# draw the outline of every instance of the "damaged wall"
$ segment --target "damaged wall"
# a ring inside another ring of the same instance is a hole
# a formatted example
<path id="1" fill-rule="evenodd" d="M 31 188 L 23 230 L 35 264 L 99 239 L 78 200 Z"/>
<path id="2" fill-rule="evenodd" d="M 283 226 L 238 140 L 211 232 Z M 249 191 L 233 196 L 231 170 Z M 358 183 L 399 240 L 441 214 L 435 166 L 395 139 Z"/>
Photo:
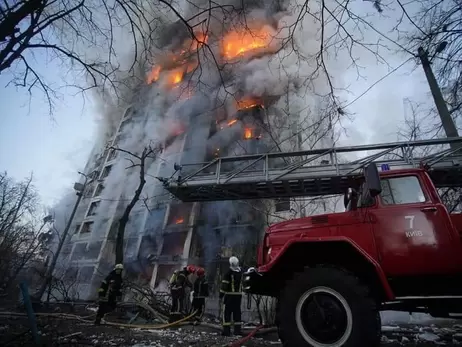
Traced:
<path id="1" fill-rule="evenodd" d="M 246 265 L 252 265 L 255 250 L 265 226 L 271 218 L 263 203 L 229 202 L 195 204 L 196 212 L 190 206 L 176 201 L 170 205 L 171 197 L 156 177 L 169 178 L 174 174 L 174 163 L 183 165 L 182 176 L 200 169 L 202 165 L 190 165 L 212 159 L 216 156 L 283 151 L 320 146 L 319 136 L 332 130 L 332 118 L 324 116 L 328 103 L 322 95 L 329 89 L 323 76 L 307 80 L 316 68 L 307 61 L 298 60 L 296 54 L 282 44 L 281 35 L 287 34 L 287 23 L 294 20 L 289 1 L 247 1 L 245 10 L 226 17 L 218 10 L 210 20 L 207 31 L 198 32 L 207 46 L 192 40 L 181 24 L 172 22 L 158 33 L 151 65 L 143 61 L 139 66 L 147 66 L 146 80 L 128 93 L 120 103 L 104 108 L 101 136 L 85 170 L 87 174 L 94 173 L 74 223 L 72 261 L 81 268 L 94 266 L 94 275 L 85 296 L 94 295 L 96 286 L 113 264 L 114 242 L 118 219 L 134 192 L 139 181 L 137 168 L 128 169 L 130 156 L 124 153 L 109 151 L 107 146 L 115 146 L 138 155 L 146 145 L 163 144 L 164 151 L 147 165 L 145 186 L 142 197 L 133 210 L 126 230 L 125 259 L 127 271 L 147 278 L 149 270 L 154 269 L 150 285 L 157 286 L 166 278 L 161 269 L 181 268 L 192 259 L 207 269 L 213 281 L 226 266 L 226 258 L 233 254 L 239 256 Z M 305 54 L 310 53 L 310 44 L 316 41 L 315 27 L 309 26 L 295 35 Z M 185 5 L 181 11 L 188 19 L 196 14 L 198 8 Z M 258 35 L 252 36 L 243 25 L 244 17 Z M 219 1 L 223 3 L 240 6 L 242 1 Z M 101 251 L 95 260 L 93 252 L 100 245 Z M 256 111 L 255 106 L 264 106 Z"/>

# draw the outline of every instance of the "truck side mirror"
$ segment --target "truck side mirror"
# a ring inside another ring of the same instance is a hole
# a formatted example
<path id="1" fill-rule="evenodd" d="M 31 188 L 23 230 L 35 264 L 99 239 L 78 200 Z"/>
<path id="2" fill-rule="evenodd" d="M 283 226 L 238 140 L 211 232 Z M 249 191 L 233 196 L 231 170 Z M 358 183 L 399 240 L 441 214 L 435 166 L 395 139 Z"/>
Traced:
<path id="1" fill-rule="evenodd" d="M 344 206 L 346 210 L 351 202 L 351 206 L 355 208 L 356 207 L 356 203 L 355 203 L 358 197 L 358 194 L 356 190 L 352 188 L 348 188 L 347 192 L 345 192 L 344 197 Z"/>
<path id="2" fill-rule="evenodd" d="M 377 167 L 375 163 L 371 163 L 366 167 L 364 169 L 364 173 L 366 185 L 365 186 L 368 191 L 370 197 L 374 198 L 374 197 L 378 196 L 381 192 L 382 191 L 380 178 L 379 173 Z"/>

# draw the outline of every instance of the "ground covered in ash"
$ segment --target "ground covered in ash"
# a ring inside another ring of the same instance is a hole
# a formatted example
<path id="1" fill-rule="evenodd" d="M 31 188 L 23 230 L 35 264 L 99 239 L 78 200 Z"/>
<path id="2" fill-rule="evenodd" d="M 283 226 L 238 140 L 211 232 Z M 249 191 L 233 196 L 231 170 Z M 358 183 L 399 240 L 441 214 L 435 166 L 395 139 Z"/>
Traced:
<path id="1" fill-rule="evenodd" d="M 238 339 L 234 337 L 228 338 L 221 337 L 219 331 L 209 326 L 199 326 L 186 325 L 174 328 L 155 330 L 143 330 L 135 328 L 124 328 L 106 325 L 96 326 L 91 322 L 60 317 L 46 317 L 37 317 L 41 346 L 99 346 L 170 347 L 184 346 L 197 347 L 214 347 L 229 346 Z M 462 346 L 462 324 L 446 324 L 421 326 L 416 324 L 396 325 L 383 326 L 383 332 L 382 345 L 391 347 L 398 346 Z M 23 316 L 8 316 L 0 313 L 0 346 L 32 346 L 33 342 L 30 332 L 27 318 Z M 242 345 L 248 347 L 281 346 L 275 333 L 269 333 L 253 338 Z"/>

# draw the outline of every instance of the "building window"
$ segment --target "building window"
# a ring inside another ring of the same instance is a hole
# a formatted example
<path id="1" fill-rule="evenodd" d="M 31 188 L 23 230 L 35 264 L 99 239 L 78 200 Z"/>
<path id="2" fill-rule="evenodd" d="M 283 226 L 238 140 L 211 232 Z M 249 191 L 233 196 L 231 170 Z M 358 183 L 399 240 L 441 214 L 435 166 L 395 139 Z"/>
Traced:
<path id="1" fill-rule="evenodd" d="M 87 214 L 87 218 L 89 216 L 94 216 L 96 213 L 96 211 L 100 203 L 100 201 L 95 201 L 97 202 L 92 202 L 90 205 L 90 207 Z"/>
<path id="2" fill-rule="evenodd" d="M 90 180 L 94 180 L 98 178 L 99 174 L 99 171 L 97 170 L 93 170 L 88 176 L 88 177 Z"/>
<path id="3" fill-rule="evenodd" d="M 77 267 L 72 267 L 68 268 L 64 275 L 64 276 L 63 280 L 69 284 L 77 281 L 77 279 L 79 268 Z"/>
<path id="4" fill-rule="evenodd" d="M 275 211 L 278 212 L 290 211 L 290 198 L 282 198 L 275 201 Z"/>
<path id="5" fill-rule="evenodd" d="M 96 242 L 88 243 L 85 255 L 85 259 L 89 260 L 93 260 L 98 258 L 101 249 L 102 243 L 102 241 L 98 241 Z"/>
<path id="6" fill-rule="evenodd" d="M 425 202 L 426 200 L 425 196 L 420 185 L 418 178 L 415 176 L 408 176 L 406 177 L 401 177 L 386 179 L 381 180 L 382 191 L 381 196 L 382 202 L 386 205 L 417 203 Z"/>
<path id="7" fill-rule="evenodd" d="M 91 197 L 94 189 L 94 185 L 90 184 L 89 184 L 85 187 L 83 195 L 85 198 Z"/>
<path id="8" fill-rule="evenodd" d="M 81 225 L 80 223 L 76 225 L 75 228 L 75 233 L 78 233 L 80 229 Z"/>
<path id="9" fill-rule="evenodd" d="M 86 242 L 82 242 L 80 243 L 76 243 L 73 251 L 71 260 L 74 261 L 83 259 L 86 252 L 87 243 Z"/>
<path id="10" fill-rule="evenodd" d="M 92 232 L 93 224 L 95 223 L 91 222 L 85 222 L 83 225 L 81 232 L 82 233 L 90 233 Z"/>
<path id="11" fill-rule="evenodd" d="M 89 284 L 90 283 L 94 273 L 94 266 L 85 266 L 87 267 L 82 267 L 80 270 L 78 279 L 79 283 L 85 284 Z"/>
<path id="12" fill-rule="evenodd" d="M 102 173 L 102 177 L 100 178 L 104 178 L 103 179 L 108 177 L 111 171 L 112 167 L 113 166 L 109 165 L 105 167 L 104 168 Z"/>
<path id="13" fill-rule="evenodd" d="M 102 192 L 104 189 L 104 185 L 100 183 L 97 187 L 94 195 L 96 197 L 100 196 Z"/>
<path id="14" fill-rule="evenodd" d="M 191 203 L 181 203 L 177 204 L 171 204 L 170 206 L 170 210 L 168 218 L 167 225 L 184 225 L 182 226 L 188 225 L 189 221 L 189 218 L 192 210 L 193 204 Z"/>

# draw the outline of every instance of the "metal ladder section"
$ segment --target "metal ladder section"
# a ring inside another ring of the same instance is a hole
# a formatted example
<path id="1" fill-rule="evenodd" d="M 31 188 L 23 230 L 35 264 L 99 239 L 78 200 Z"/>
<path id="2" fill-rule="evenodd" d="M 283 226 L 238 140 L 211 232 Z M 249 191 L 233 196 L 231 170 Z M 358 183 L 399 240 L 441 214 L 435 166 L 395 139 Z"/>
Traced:
<path id="1" fill-rule="evenodd" d="M 281 152 L 219 158 L 207 163 L 185 164 L 181 166 L 175 165 L 176 173 L 169 179 L 163 179 L 165 188 L 183 202 L 275 198 L 306 196 L 315 196 L 343 194 L 347 188 L 355 185 L 362 174 L 362 169 L 371 162 L 375 162 L 381 170 L 389 170 L 419 168 L 427 169 L 436 187 L 462 187 L 462 137 L 431 140 L 427 140 L 332 148 L 292 152 Z M 346 156 L 353 154 L 357 157 L 364 151 L 379 151 L 372 155 L 367 153 L 359 159 L 345 160 Z M 432 154 L 425 156 L 412 155 L 418 150 Z M 443 149 L 454 143 L 461 144 L 454 149 Z"/>

